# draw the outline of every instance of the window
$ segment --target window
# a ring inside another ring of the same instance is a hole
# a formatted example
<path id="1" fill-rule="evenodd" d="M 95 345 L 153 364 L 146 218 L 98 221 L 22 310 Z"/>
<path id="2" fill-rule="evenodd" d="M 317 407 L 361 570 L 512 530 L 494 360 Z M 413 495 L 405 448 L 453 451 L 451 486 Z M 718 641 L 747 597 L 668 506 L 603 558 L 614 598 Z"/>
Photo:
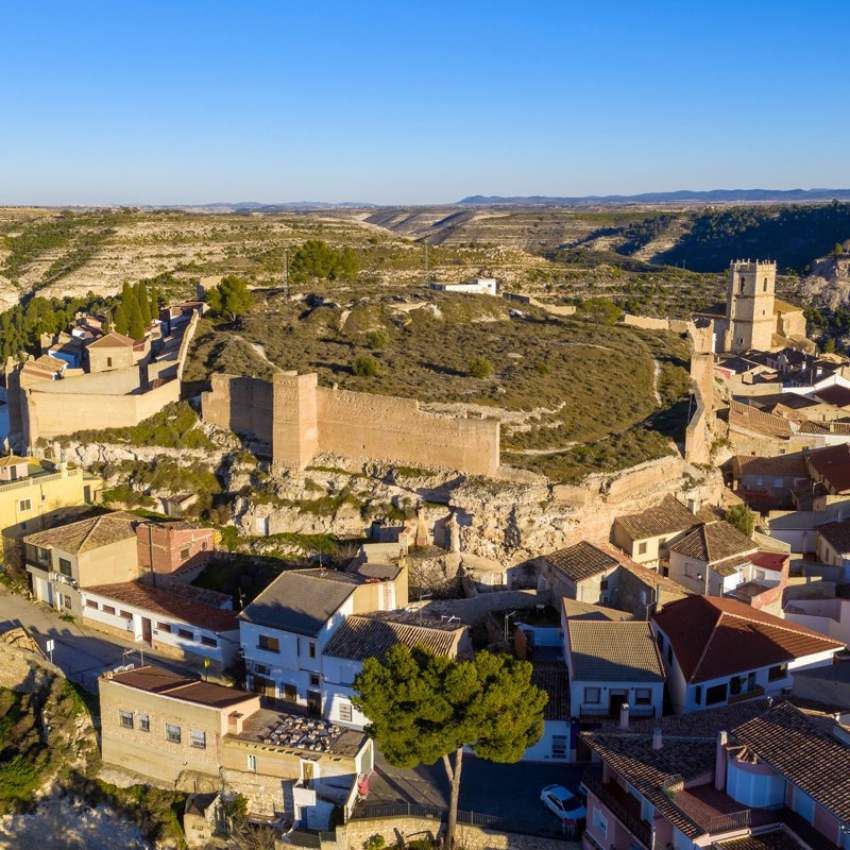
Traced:
<path id="1" fill-rule="evenodd" d="M 280 689 L 285 699 L 289 701 L 297 701 L 298 697 L 298 690 L 294 685 L 287 683 L 281 683 Z"/>
<path id="2" fill-rule="evenodd" d="M 36 547 L 36 559 L 39 563 L 44 564 L 49 564 L 50 556 L 50 551 L 46 548 L 40 547 Z"/>
<path id="3" fill-rule="evenodd" d="M 180 550 L 180 559 L 184 561 L 190 557 L 191 552 L 190 547 L 185 547 Z"/>
<path id="4" fill-rule="evenodd" d="M 26 512 L 31 510 L 31 499 L 24 499 L 19 501 L 19 511 Z"/>
<path id="5" fill-rule="evenodd" d="M 107 368 L 111 368 L 113 364 L 113 361 L 111 357 L 107 357 Z"/>
<path id="6" fill-rule="evenodd" d="M 647 550 L 647 542 L 643 541 L 638 544 L 638 554 L 642 555 L 646 554 Z"/>
<path id="7" fill-rule="evenodd" d="M 706 705 L 711 705 L 725 702 L 727 698 L 727 687 L 726 683 L 723 683 L 706 688 Z"/>
<path id="8" fill-rule="evenodd" d="M 702 686 L 696 686 L 694 693 L 695 697 L 695 701 L 697 705 L 702 705 Z"/>
<path id="9" fill-rule="evenodd" d="M 190 641 L 194 640 L 194 633 L 190 630 L 182 628 L 178 628 L 178 636 L 182 638 Z"/>
<path id="10" fill-rule="evenodd" d="M 103 612 L 111 615 L 115 615 L 116 611 L 116 609 L 112 606 L 104 604 L 102 608 Z"/>
<path id="11" fill-rule="evenodd" d="M 123 728 L 130 729 L 134 729 L 134 717 L 133 712 L 125 710 L 119 710 L 119 716 L 120 724 Z"/>
<path id="12" fill-rule="evenodd" d="M 201 641 L 202 645 L 213 648 L 217 648 L 218 644 L 216 639 L 205 635 L 201 635 Z"/>
<path id="13" fill-rule="evenodd" d="M 59 558 L 59 570 L 64 576 L 68 577 L 72 577 L 73 574 L 71 562 L 67 559 L 63 558 Z"/>
<path id="14" fill-rule="evenodd" d="M 269 669 L 266 665 L 258 664 L 254 664 L 253 667 L 255 673 L 259 675 L 267 676 L 269 673 Z"/>
<path id="15" fill-rule="evenodd" d="M 551 754 L 552 758 L 557 759 L 562 759 L 566 758 L 567 752 L 566 748 L 567 740 L 566 736 L 562 735 L 553 735 L 552 741 Z"/>
<path id="16" fill-rule="evenodd" d="M 588 704 L 599 704 L 601 700 L 601 692 L 599 687 L 586 687 L 584 691 L 584 702 Z"/>
<path id="17" fill-rule="evenodd" d="M 280 648 L 278 639 L 261 633 L 258 637 L 258 648 L 265 651 L 270 652 L 279 653 Z"/>
<path id="18" fill-rule="evenodd" d="M 248 771 L 256 773 L 257 769 L 257 760 L 255 755 L 249 754 L 247 757 L 247 767 Z"/>
<path id="19" fill-rule="evenodd" d="M 150 719 L 148 714 L 143 713 L 138 715 L 138 722 L 139 730 L 145 732 L 150 732 Z"/>
<path id="20" fill-rule="evenodd" d="M 70 595 L 65 594 L 61 596 L 64 609 L 70 611 L 72 608 L 72 601 Z"/>
<path id="21" fill-rule="evenodd" d="M 180 744 L 182 738 L 180 726 L 173 724 L 166 723 L 165 729 L 166 731 L 166 741 L 173 743 Z"/>
<path id="22" fill-rule="evenodd" d="M 95 610 L 99 610 L 99 605 L 97 601 L 88 599 L 86 601 L 86 607 Z"/>
<path id="23" fill-rule="evenodd" d="M 339 704 L 339 719 L 343 722 L 352 722 L 353 712 L 351 703 L 347 700 L 341 700 Z"/>
<path id="24" fill-rule="evenodd" d="M 206 739 L 205 732 L 201 730 L 190 730 L 190 743 L 193 748 L 204 749 L 206 748 Z"/>
<path id="25" fill-rule="evenodd" d="M 652 693 L 650 688 L 637 688 L 635 691 L 635 700 L 637 705 L 646 705 L 651 704 L 652 698 Z"/>
<path id="26" fill-rule="evenodd" d="M 163 632 L 168 633 L 172 631 L 170 624 L 162 622 L 157 622 L 157 629 Z"/>
<path id="27" fill-rule="evenodd" d="M 133 620 L 133 616 L 130 612 L 123 610 L 120 611 L 120 616 L 125 619 L 129 620 Z"/>
<path id="28" fill-rule="evenodd" d="M 787 676 L 787 664 L 779 664 L 768 669 L 768 680 L 772 682 L 783 679 Z"/>
<path id="29" fill-rule="evenodd" d="M 311 641 L 309 644 L 309 657 L 311 658 L 315 658 L 316 656 L 316 643 Z"/>
<path id="30" fill-rule="evenodd" d="M 598 807 L 594 806 L 593 823 L 594 829 L 598 834 L 607 839 L 607 827 L 608 825 L 607 818 Z"/>
<path id="31" fill-rule="evenodd" d="M 316 674 L 310 674 L 310 684 L 312 687 L 316 687 L 320 685 L 319 676 Z"/>
<path id="32" fill-rule="evenodd" d="M 767 293 L 768 287 L 768 279 L 764 277 L 763 286 L 763 291 Z"/>

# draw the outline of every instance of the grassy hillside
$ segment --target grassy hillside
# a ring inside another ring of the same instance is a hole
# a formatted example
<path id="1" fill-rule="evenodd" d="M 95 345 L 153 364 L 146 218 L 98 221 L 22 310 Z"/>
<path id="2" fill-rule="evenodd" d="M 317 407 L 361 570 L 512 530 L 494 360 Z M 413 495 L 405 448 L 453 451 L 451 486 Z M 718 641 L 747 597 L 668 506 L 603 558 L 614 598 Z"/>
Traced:
<path id="1" fill-rule="evenodd" d="M 195 343 L 185 377 L 198 382 L 216 370 L 267 377 L 272 364 L 284 369 L 319 372 L 320 382 L 355 390 L 417 398 L 427 403 L 472 405 L 502 419 L 504 461 L 573 479 L 594 468 L 617 468 L 670 450 L 664 437 L 632 436 L 621 452 L 591 452 L 583 459 L 558 457 L 575 445 L 596 443 L 641 427 L 658 412 L 655 389 L 662 395 L 661 409 L 670 409 L 687 391 L 687 346 L 678 337 L 588 321 L 552 318 L 536 308 L 513 314 L 502 299 L 441 294 L 419 289 L 402 296 L 375 296 L 342 303 L 287 301 L 277 293 L 261 296 L 238 332 L 208 322 Z"/>

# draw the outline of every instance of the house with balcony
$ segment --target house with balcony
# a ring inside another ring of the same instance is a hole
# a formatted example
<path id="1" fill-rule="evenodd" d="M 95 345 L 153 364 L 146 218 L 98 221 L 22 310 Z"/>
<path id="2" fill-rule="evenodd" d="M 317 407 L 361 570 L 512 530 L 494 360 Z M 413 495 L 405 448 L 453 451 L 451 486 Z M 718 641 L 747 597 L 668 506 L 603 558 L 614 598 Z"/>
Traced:
<path id="1" fill-rule="evenodd" d="M 323 715 L 322 673 L 325 648 L 335 633 L 351 615 L 393 610 L 407 605 L 407 575 L 405 565 L 363 565 L 358 573 L 316 568 L 284 571 L 240 613 L 240 641 L 246 665 L 248 686 L 269 699 L 304 707 L 317 716 Z"/>
<path id="2" fill-rule="evenodd" d="M 758 544 L 725 521 L 714 521 L 697 525 L 693 530 L 668 545 L 669 576 L 692 592 L 715 596 L 733 591 L 737 586 L 750 579 L 752 558 L 759 550 Z"/>
<path id="3" fill-rule="evenodd" d="M 571 716 L 576 719 L 595 720 L 619 717 L 622 709 L 637 717 L 660 717 L 663 709 L 665 675 L 650 623 L 603 615 L 595 617 L 587 615 L 565 616 L 564 651 L 569 677 Z"/>
<path id="4" fill-rule="evenodd" d="M 450 658 L 471 657 L 473 652 L 468 626 L 457 621 L 450 621 L 418 612 L 392 611 L 348 616 L 335 632 L 322 651 L 322 674 L 321 687 L 324 718 L 347 727 L 363 729 L 369 721 L 350 701 L 355 694 L 354 681 L 361 671 L 365 660 L 371 657 L 382 659 L 392 646 L 402 644 L 412 649 L 421 648 L 434 654 Z"/>
<path id="5" fill-rule="evenodd" d="M 665 669 L 668 691 L 674 711 L 678 714 L 693 712 L 767 694 L 777 696 L 792 689 L 794 670 L 830 665 L 844 644 L 799 624 L 790 622 L 731 598 L 707 597 L 694 595 L 670 604 L 653 616 L 651 623 Z"/>
<path id="6" fill-rule="evenodd" d="M 639 513 L 616 517 L 612 527 L 612 542 L 629 555 L 636 563 L 651 567 L 658 566 L 662 551 L 663 544 L 670 542 L 691 529 L 698 521 L 697 517 L 674 497 L 668 494 L 659 504 Z"/>
<path id="7" fill-rule="evenodd" d="M 80 588 L 133 580 L 138 576 L 136 525 L 140 518 L 124 512 L 111 512 L 87 518 L 26 535 L 23 539 L 25 549 L 26 569 L 30 575 L 35 598 L 61 611 L 76 617 L 84 616 Z"/>
<path id="8" fill-rule="evenodd" d="M 708 846 L 720 850 L 839 850 L 850 846 L 850 785 L 850 751 L 845 740 L 835 735 L 836 725 L 830 717 L 808 715 L 787 702 L 771 705 L 765 700 L 755 700 L 694 715 L 668 718 L 651 724 L 633 724 L 624 730 L 612 727 L 581 734 L 596 763 L 587 773 L 583 782 L 587 793 L 587 828 L 582 840 L 585 850 L 650 850 L 667 847 L 682 850 Z"/>
<path id="9" fill-rule="evenodd" d="M 301 715 L 262 708 L 257 694 L 178 674 L 151 665 L 106 673 L 99 681 L 102 756 L 104 763 L 135 771 L 141 778 L 188 790 L 221 791 L 242 794 L 247 800 L 249 817 L 277 825 L 289 824 L 315 830 L 328 829 L 335 809 L 351 814 L 360 786 L 373 769 L 373 744 L 365 734 Z"/>

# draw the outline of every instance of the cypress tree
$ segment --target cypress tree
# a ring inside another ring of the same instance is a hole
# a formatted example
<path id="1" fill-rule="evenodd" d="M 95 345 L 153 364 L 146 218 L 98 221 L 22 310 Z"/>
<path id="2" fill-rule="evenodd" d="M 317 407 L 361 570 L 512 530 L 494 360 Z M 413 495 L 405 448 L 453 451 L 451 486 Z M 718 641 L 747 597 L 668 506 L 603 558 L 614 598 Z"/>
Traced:
<path id="1" fill-rule="evenodd" d="M 123 299 L 118 302 L 114 312 L 113 320 L 114 322 L 114 327 L 117 332 L 126 336 L 129 334 L 129 320 L 128 313 L 123 300 Z"/>
<path id="2" fill-rule="evenodd" d="M 128 317 L 128 335 L 135 340 L 140 340 L 144 338 L 146 328 L 144 323 L 139 305 L 137 299 L 131 299 L 130 309 Z"/>
<path id="3" fill-rule="evenodd" d="M 144 283 L 140 282 L 137 286 L 136 295 L 142 318 L 146 329 L 149 326 L 151 319 L 150 303 Z"/>

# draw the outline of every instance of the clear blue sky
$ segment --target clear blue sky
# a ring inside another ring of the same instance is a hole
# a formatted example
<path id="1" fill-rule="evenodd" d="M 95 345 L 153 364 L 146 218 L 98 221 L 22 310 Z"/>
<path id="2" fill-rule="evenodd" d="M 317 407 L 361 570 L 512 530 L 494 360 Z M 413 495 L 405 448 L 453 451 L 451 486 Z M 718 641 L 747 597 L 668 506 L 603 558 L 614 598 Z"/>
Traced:
<path id="1" fill-rule="evenodd" d="M 0 7 L 0 203 L 193 203 L 223 201 L 342 200 L 409 203 L 449 202 L 468 194 L 596 194 L 689 188 L 850 186 L 850 67 L 846 45 L 847 2 L 735 2 L 699 0 L 688 2 L 498 2 L 306 2 L 299 0 L 268 2 L 143 2 L 9 2 Z"/>

